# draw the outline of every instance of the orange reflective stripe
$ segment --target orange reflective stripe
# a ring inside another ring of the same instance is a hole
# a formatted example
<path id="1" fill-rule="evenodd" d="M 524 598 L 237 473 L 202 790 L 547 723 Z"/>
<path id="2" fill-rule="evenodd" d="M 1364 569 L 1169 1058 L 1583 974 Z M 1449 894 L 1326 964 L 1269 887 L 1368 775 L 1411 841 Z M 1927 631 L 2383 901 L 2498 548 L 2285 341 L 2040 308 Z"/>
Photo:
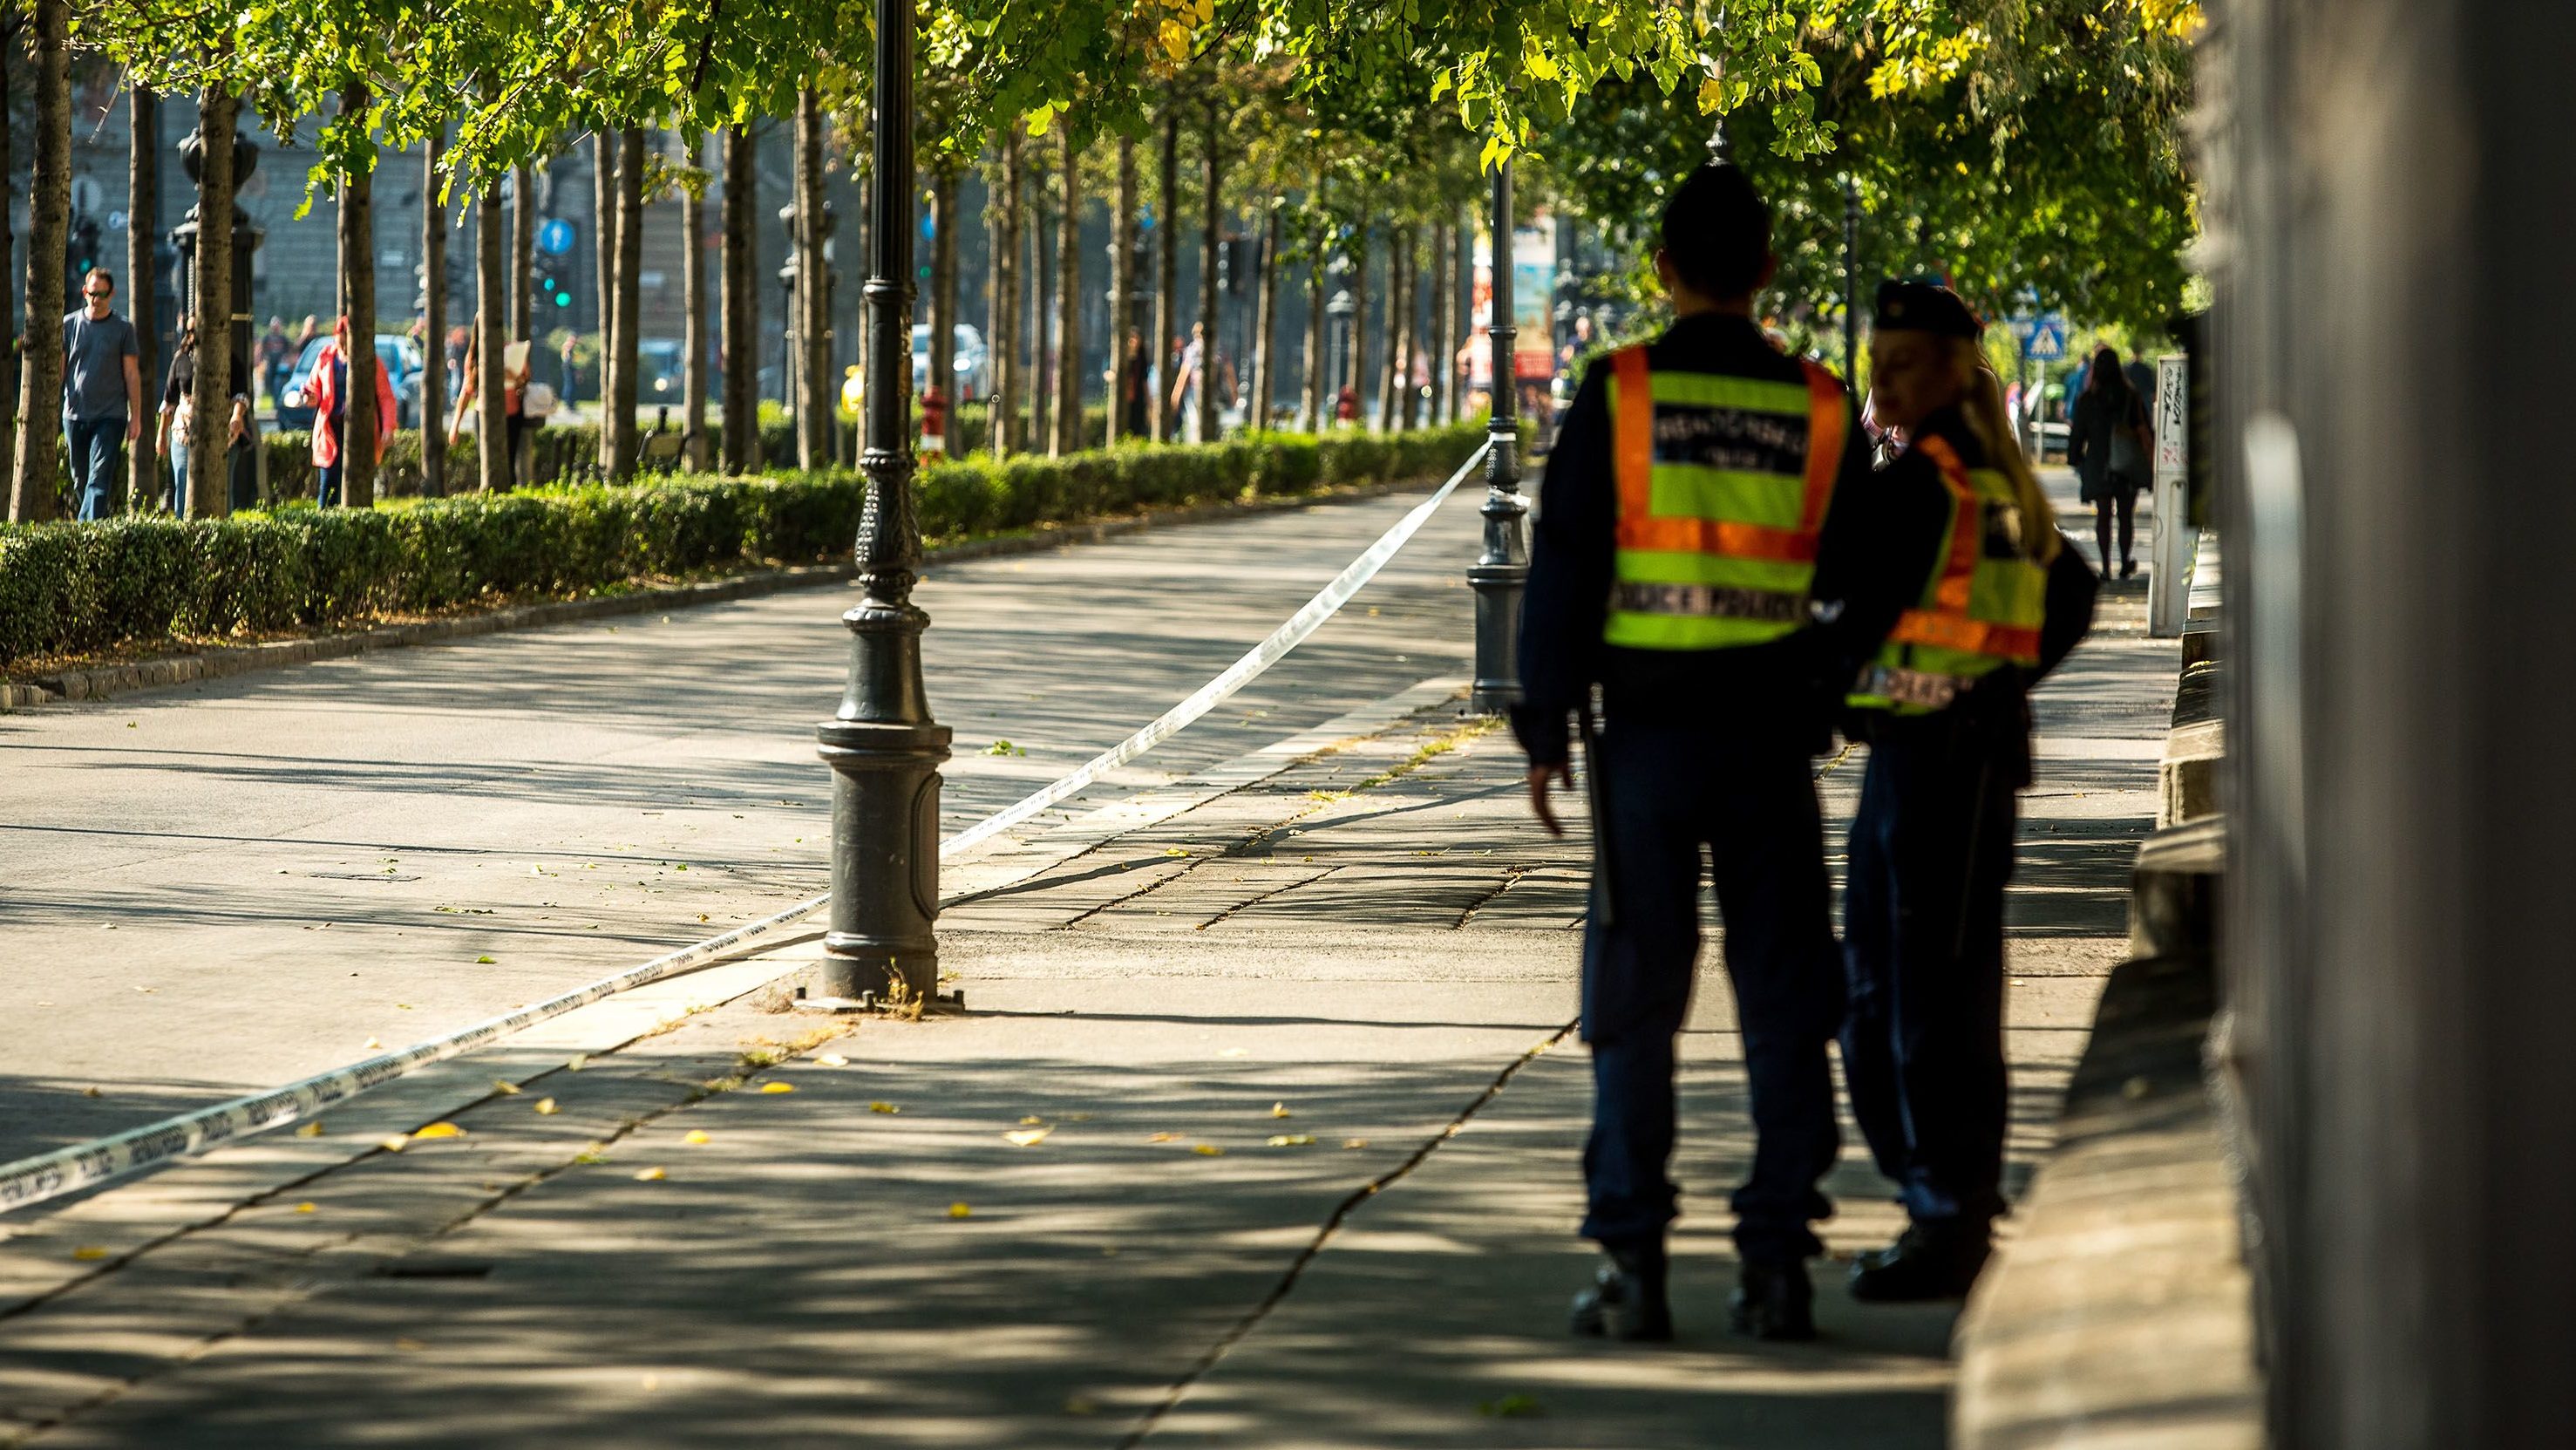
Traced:
<path id="1" fill-rule="evenodd" d="M 1649 549 L 1696 549 L 1698 543 L 1645 542 L 1631 535 L 1653 523 L 1692 523 L 1696 520 L 1651 520 L 1654 410 L 1646 347 L 1637 346 L 1617 351 L 1610 357 L 1613 371 L 1613 466 L 1619 497 L 1617 539 L 1622 547 Z"/>
<path id="2" fill-rule="evenodd" d="M 1835 484 L 1844 447 L 1845 406 L 1843 390 L 1831 374 L 1818 363 L 1803 361 L 1810 397 L 1811 417 L 1802 528 L 1809 535 L 1820 533 Z"/>
<path id="3" fill-rule="evenodd" d="M 1617 531 L 1618 547 L 1638 551 L 1706 553 L 1731 557 L 1797 563 L 1813 562 L 1817 558 L 1818 540 L 1814 533 L 1735 522 L 1679 517 L 1642 517 L 1626 512 L 1624 503 Z"/>
<path id="4" fill-rule="evenodd" d="M 2036 657 L 2040 647 L 2040 631 L 2034 628 L 1976 620 L 1959 615 L 1922 610 L 1907 610 L 1888 636 L 1894 643 L 1927 645 L 2010 658 Z"/>
<path id="5" fill-rule="evenodd" d="M 1934 463 L 1955 501 L 1949 553 L 1935 591 L 1935 601 L 1943 610 L 1964 616 L 1969 607 L 1982 537 L 1981 502 L 1962 460 L 1947 441 L 1929 435 L 1918 440 L 1916 447 Z"/>

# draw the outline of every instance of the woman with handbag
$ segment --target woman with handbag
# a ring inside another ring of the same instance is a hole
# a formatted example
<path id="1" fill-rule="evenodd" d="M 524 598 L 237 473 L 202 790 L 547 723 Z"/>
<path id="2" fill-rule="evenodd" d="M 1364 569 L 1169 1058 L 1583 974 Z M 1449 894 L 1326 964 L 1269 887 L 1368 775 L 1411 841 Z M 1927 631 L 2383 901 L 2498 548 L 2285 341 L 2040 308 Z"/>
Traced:
<path id="1" fill-rule="evenodd" d="M 2132 557 L 2135 498 L 2149 480 L 2152 437 L 2145 402 L 2123 374 L 2116 351 L 2106 345 L 2097 350 L 2073 409 L 2069 432 L 2069 461 L 2079 475 L 2082 501 L 2095 507 L 2097 544 L 2104 577 L 2110 574 L 2113 522 L 2116 514 L 2121 579 L 2136 574 Z"/>

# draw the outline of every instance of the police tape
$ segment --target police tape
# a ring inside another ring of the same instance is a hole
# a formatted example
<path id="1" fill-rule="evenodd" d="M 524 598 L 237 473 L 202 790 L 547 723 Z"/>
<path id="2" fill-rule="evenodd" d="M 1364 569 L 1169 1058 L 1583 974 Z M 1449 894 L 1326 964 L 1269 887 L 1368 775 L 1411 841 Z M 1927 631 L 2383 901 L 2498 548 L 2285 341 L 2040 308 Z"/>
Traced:
<path id="1" fill-rule="evenodd" d="M 0 1213 L 33 1205 L 281 1126 L 434 1063 L 468 1052 L 585 1005 L 680 974 L 828 906 L 828 893 L 654 959 L 635 968 L 419 1044 L 121 1133 L 0 1165 Z M 1064 777 L 941 843 L 940 856 L 946 861 L 1071 796 L 1198 719 L 1268 669 L 1328 620 L 1400 550 L 1486 455 L 1491 443 L 1481 447 L 1435 492 L 1405 515 L 1281 626 L 1204 686 L 1119 743 Z"/>

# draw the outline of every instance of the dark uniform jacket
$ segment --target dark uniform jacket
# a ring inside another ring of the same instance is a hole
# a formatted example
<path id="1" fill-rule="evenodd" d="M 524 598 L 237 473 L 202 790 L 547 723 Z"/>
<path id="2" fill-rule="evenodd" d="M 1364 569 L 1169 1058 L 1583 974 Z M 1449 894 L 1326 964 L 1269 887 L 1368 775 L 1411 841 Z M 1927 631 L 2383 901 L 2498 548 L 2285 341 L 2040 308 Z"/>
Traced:
<path id="1" fill-rule="evenodd" d="M 1511 721 L 1534 766 L 1566 761 L 1569 719 L 1600 683 L 1607 720 L 1702 725 L 1713 740 L 1792 744 L 1811 753 L 1824 749 L 1841 696 L 1901 613 L 1923 590 L 1946 516 L 1946 489 L 1929 467 L 1873 476 L 1858 418 L 1848 417 L 1836 491 L 1823 528 L 1812 594 L 1822 621 L 1770 644 L 1712 651 L 1639 649 L 1607 645 L 1603 638 L 1613 575 L 1617 502 L 1607 396 L 1610 368 L 1591 367 L 1565 415 L 1545 470 L 1522 620 L 1519 661 L 1523 698 Z M 1680 320 L 1647 350 L 1652 370 L 1741 376 L 1804 386 L 1805 372 L 1745 318 L 1702 313 Z"/>

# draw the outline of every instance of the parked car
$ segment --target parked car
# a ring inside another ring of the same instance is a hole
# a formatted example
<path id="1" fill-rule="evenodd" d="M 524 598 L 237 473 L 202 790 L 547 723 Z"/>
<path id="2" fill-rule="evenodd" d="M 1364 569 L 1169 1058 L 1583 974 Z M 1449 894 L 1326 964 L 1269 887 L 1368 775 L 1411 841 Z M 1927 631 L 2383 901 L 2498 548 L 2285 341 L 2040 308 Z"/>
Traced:
<path id="1" fill-rule="evenodd" d="M 639 408 L 648 408 L 657 404 L 666 404 L 676 407 L 685 402 L 683 348 L 680 340 L 644 338 L 638 341 L 639 372 L 637 398 Z"/>
<path id="2" fill-rule="evenodd" d="M 380 364 L 385 367 L 397 402 L 397 427 L 406 428 L 418 426 L 423 353 L 411 338 L 398 334 L 378 333 L 374 339 Z M 310 430 L 315 412 L 309 396 L 312 374 L 325 338 L 317 337 L 308 343 L 295 363 L 280 394 L 277 428 L 292 430 Z"/>
<path id="3" fill-rule="evenodd" d="M 954 383 L 951 403 L 971 401 L 985 396 L 990 390 L 989 365 L 984 341 L 979 330 L 968 324 L 954 324 L 955 357 L 953 364 Z M 913 383 L 916 397 L 928 390 L 930 334 L 928 324 L 917 324 L 912 328 Z"/>

